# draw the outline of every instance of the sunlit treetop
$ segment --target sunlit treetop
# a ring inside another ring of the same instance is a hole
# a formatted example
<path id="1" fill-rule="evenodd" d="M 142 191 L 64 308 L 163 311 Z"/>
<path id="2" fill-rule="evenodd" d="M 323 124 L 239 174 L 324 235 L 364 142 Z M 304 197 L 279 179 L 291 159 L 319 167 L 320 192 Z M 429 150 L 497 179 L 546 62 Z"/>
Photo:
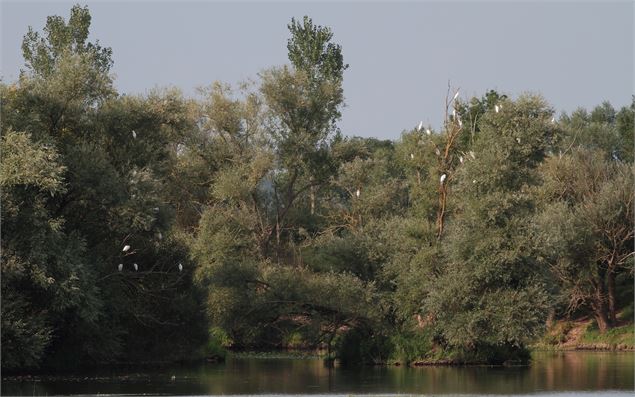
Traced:
<path id="1" fill-rule="evenodd" d="M 291 62 L 296 69 L 307 73 L 311 80 L 324 81 L 341 81 L 343 76 L 343 71 L 347 69 L 348 65 L 344 64 L 341 46 L 331 42 L 333 34 L 330 28 L 317 25 L 313 25 L 312 19 L 305 15 L 301 23 L 293 18 L 288 26 L 291 36 L 287 45 L 289 58 Z"/>
<path id="2" fill-rule="evenodd" d="M 101 47 L 98 40 L 93 43 L 87 42 L 91 20 L 90 13 L 87 6 L 74 5 L 71 10 L 71 14 L 67 23 L 61 16 L 48 16 L 43 35 L 35 31 L 30 27 L 22 42 L 22 49 L 26 67 L 35 75 L 46 76 L 51 74 L 62 56 L 66 53 L 88 55 L 95 68 L 102 72 L 107 73 L 113 65 L 112 56 L 112 51 L 110 47 Z"/>

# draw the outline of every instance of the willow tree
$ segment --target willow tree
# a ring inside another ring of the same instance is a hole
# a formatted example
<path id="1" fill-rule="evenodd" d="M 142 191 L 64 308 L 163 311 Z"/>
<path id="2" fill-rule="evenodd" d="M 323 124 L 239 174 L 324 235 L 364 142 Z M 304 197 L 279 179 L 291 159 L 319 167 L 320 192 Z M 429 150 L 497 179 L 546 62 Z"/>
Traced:
<path id="1" fill-rule="evenodd" d="M 560 284 L 569 313 L 581 309 L 590 309 L 601 333 L 616 325 L 616 314 L 619 309 L 616 279 L 623 278 L 622 283 L 632 284 L 635 254 L 632 246 L 635 242 L 633 218 L 634 197 L 632 187 L 633 170 L 630 164 L 608 160 L 602 151 L 576 148 L 572 153 L 562 156 L 552 156 L 540 167 L 545 181 L 541 189 L 542 211 L 536 219 L 546 262 Z"/>
<path id="2" fill-rule="evenodd" d="M 523 358 L 524 347 L 530 338 L 541 331 L 548 303 L 541 267 L 535 256 L 536 249 L 528 225 L 536 209 L 530 189 L 539 182 L 536 167 L 543 159 L 552 130 L 549 122 L 552 112 L 541 98 L 525 96 L 514 102 L 506 101 L 504 109 L 487 113 L 482 121 L 480 135 L 473 148 L 474 156 L 460 170 L 458 188 L 454 195 L 458 212 L 451 223 L 444 245 L 446 262 L 424 304 L 442 340 L 452 349 L 458 349 L 479 359 L 492 362 L 515 356 Z"/>
<path id="3" fill-rule="evenodd" d="M 25 319 L 41 316 L 42 330 L 34 351 L 27 346 L 34 338 L 18 337 L 12 348 L 25 355 L 3 363 L 3 367 L 46 364 L 52 368 L 123 359 L 134 361 L 142 355 L 168 357 L 174 353 L 189 354 L 192 344 L 201 343 L 200 334 L 193 338 L 179 337 L 186 318 L 197 317 L 197 298 L 189 277 L 191 268 L 183 244 L 170 238 L 171 206 L 162 185 L 175 160 L 175 147 L 191 125 L 187 103 L 174 93 L 152 94 L 147 97 L 118 96 L 110 74 L 111 50 L 87 41 L 91 19 L 87 7 L 73 6 L 69 20 L 56 16 L 48 17 L 43 34 L 29 29 L 22 46 L 26 66 L 17 83 L 1 87 L 3 148 L 12 160 L 3 171 L 3 223 L 2 246 L 10 249 L 2 251 L 3 291 L 8 291 L 7 307 L 24 307 Z M 37 178 L 27 176 L 36 173 L 58 180 L 59 186 L 45 195 Z M 15 327 L 10 311 L 2 311 L 3 330 L 32 329 L 30 325 Z M 151 342 L 177 335 L 177 342 L 170 346 Z M 34 354 L 38 347 L 46 348 L 46 355 Z M 177 270 L 179 261 L 186 265 L 183 274 Z M 126 252 L 122 251 L 124 244 L 134 247 Z"/>

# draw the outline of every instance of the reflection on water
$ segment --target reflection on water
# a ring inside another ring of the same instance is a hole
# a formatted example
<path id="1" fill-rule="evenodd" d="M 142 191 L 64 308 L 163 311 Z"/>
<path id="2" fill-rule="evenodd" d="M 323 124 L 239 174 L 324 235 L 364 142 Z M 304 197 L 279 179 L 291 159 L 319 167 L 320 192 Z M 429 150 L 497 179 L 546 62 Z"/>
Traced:
<path id="1" fill-rule="evenodd" d="M 328 368 L 320 360 L 231 358 L 226 364 L 208 364 L 191 367 L 172 367 L 152 370 L 96 372 L 64 377 L 45 377 L 38 380 L 19 381 L 10 379 L 2 379 L 2 395 L 101 394 L 174 394 L 178 395 L 241 394 L 487 394 L 519 394 L 553 392 L 614 391 L 634 390 L 634 355 L 630 353 L 588 352 L 570 352 L 550 353 L 543 352 L 534 354 L 534 363 L 528 367 L 422 367 L 416 368 L 394 367 Z"/>

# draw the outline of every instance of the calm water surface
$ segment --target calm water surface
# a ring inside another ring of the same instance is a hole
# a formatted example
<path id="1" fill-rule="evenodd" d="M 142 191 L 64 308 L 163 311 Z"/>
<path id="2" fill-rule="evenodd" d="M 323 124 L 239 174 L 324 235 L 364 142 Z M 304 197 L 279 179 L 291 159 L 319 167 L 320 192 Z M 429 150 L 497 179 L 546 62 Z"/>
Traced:
<path id="1" fill-rule="evenodd" d="M 71 376 L 43 377 L 38 379 L 22 380 L 2 378 L 2 395 L 121 394 L 125 395 L 154 394 L 186 395 L 257 394 L 305 394 L 320 395 L 378 394 L 385 395 L 406 394 L 429 395 L 518 395 L 535 394 L 543 396 L 608 395 L 618 396 L 633 395 L 635 360 L 633 353 L 587 352 L 534 353 L 534 363 L 528 367 L 421 367 L 417 368 L 395 367 L 328 368 L 318 359 L 289 359 L 231 358 L 224 364 L 208 364 L 196 366 L 182 366 L 132 371 L 100 371 Z"/>

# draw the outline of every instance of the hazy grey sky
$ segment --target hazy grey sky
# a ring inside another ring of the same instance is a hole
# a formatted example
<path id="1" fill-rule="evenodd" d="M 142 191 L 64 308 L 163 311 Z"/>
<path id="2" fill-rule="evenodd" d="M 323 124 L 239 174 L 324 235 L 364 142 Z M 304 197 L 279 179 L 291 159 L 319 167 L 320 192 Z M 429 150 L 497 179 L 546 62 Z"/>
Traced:
<path id="1" fill-rule="evenodd" d="M 257 75 L 263 68 L 286 63 L 287 25 L 291 18 L 309 15 L 318 24 L 332 27 L 335 41 L 342 45 L 345 62 L 351 64 L 344 77 L 346 104 L 340 126 L 344 134 L 396 139 L 403 130 L 414 127 L 421 120 L 438 128 L 441 121 L 448 80 L 461 88 L 462 96 L 480 95 L 492 88 L 512 96 L 528 91 L 541 93 L 558 111 L 570 111 L 580 106 L 590 108 L 607 99 L 616 107 L 628 104 L 633 93 L 633 1 L 617 2 L 429 2 L 289 2 L 139 1 L 135 2 L 87 1 L 92 15 L 91 37 L 113 48 L 116 85 L 121 93 L 145 93 L 148 89 L 172 85 L 179 87 L 188 95 L 194 95 L 196 87 L 218 80 L 232 84 Z M 67 18 L 73 2 L 2 1 L 2 74 L 5 81 L 15 80 L 23 63 L 20 47 L 22 37 L 29 25 L 40 31 L 48 15 L 56 14 Z"/>

